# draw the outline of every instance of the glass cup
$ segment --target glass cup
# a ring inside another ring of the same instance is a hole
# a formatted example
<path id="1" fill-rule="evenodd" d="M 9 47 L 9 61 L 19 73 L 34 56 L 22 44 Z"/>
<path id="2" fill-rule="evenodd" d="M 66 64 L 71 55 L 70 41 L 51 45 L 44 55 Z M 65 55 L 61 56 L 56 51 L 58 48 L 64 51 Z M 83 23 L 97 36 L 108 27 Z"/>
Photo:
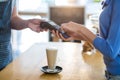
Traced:
<path id="1" fill-rule="evenodd" d="M 57 54 L 57 48 L 50 47 L 52 48 L 46 48 L 47 61 L 48 65 L 48 70 L 50 71 L 54 71 L 56 67 Z"/>

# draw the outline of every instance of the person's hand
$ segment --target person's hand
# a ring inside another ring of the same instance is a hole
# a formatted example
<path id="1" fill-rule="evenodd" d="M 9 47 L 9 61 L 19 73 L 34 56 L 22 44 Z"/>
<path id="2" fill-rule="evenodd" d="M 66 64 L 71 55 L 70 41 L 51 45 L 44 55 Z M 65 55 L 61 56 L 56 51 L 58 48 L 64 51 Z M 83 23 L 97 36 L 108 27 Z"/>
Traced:
<path id="1" fill-rule="evenodd" d="M 33 31 L 38 32 L 47 31 L 45 30 L 40 27 L 40 23 L 43 21 L 39 19 L 29 19 L 28 22 L 28 27 Z"/>
<path id="2" fill-rule="evenodd" d="M 70 37 L 66 39 L 67 38 L 65 38 L 57 31 L 51 31 L 55 34 L 57 34 L 55 35 L 62 39 L 67 41 L 70 40 L 81 40 L 88 41 L 92 42 L 96 36 L 89 30 L 86 28 L 84 28 L 86 27 L 80 24 L 78 24 L 74 22 L 67 22 L 69 23 L 65 23 L 61 25 L 61 30 L 62 30 L 67 34 L 70 36 Z"/>
<path id="3" fill-rule="evenodd" d="M 51 32 L 56 36 L 61 39 L 67 41 L 75 40 L 70 36 L 69 38 L 64 38 L 62 34 L 57 30 L 52 30 Z"/>
<path id="4" fill-rule="evenodd" d="M 63 23 L 61 26 L 61 30 L 63 30 L 66 34 L 70 36 L 69 38 L 64 38 L 61 33 L 60 33 L 57 31 L 53 31 L 51 32 L 57 36 L 57 37 L 62 39 L 63 40 L 67 41 L 74 40 L 83 40 L 84 38 L 83 39 L 84 35 L 83 37 L 81 36 L 79 35 L 81 34 L 78 34 L 79 29 L 82 25 L 72 22 L 67 22 L 69 23 Z"/>
<path id="5" fill-rule="evenodd" d="M 65 23 L 61 25 L 61 29 L 65 31 L 63 32 L 65 32 L 70 36 L 72 36 L 70 38 L 66 39 L 65 39 L 61 37 L 62 39 L 66 40 L 70 39 L 79 40 L 86 40 L 86 37 L 82 34 L 85 33 L 84 27 L 85 28 L 83 25 L 73 22 L 67 22 L 69 23 Z"/>

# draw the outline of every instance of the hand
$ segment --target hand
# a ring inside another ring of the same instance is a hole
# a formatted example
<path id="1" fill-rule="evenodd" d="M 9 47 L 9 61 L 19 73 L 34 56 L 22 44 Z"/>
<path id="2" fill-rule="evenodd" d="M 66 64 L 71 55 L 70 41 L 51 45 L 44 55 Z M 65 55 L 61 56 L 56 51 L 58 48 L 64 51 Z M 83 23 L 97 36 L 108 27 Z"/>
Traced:
<path id="1" fill-rule="evenodd" d="M 63 37 L 61 33 L 60 34 L 58 30 L 52 30 L 51 32 L 57 36 L 57 37 L 63 39 L 61 40 L 69 41 L 74 40 L 72 37 L 66 38 Z"/>
<path id="2" fill-rule="evenodd" d="M 81 27 L 79 26 L 83 26 L 73 22 L 68 22 L 70 23 L 65 23 L 61 25 L 61 30 L 62 30 L 71 37 L 67 38 L 67 39 L 62 36 L 62 34 L 61 34 L 57 31 L 52 31 L 52 33 L 56 35 L 58 37 L 66 41 L 75 40 L 83 40 L 83 37 L 82 36 L 78 36 L 80 35 L 76 32 L 80 31 L 78 29 Z"/>
<path id="3" fill-rule="evenodd" d="M 96 36 L 89 30 L 84 26 L 80 24 L 78 24 L 74 22 L 67 22 L 69 23 L 65 23 L 61 25 L 61 30 L 64 30 L 70 37 L 66 39 L 59 33 L 56 31 L 57 32 L 53 31 L 51 31 L 55 34 L 57 34 L 55 35 L 62 39 L 67 41 L 70 40 L 81 40 L 88 41 L 92 42 L 95 38 Z"/>
<path id="4" fill-rule="evenodd" d="M 40 24 L 43 21 L 39 19 L 30 19 L 28 20 L 28 26 L 30 29 L 36 32 L 43 32 L 45 30 L 40 27 Z M 46 31 L 46 30 L 45 31 Z"/>

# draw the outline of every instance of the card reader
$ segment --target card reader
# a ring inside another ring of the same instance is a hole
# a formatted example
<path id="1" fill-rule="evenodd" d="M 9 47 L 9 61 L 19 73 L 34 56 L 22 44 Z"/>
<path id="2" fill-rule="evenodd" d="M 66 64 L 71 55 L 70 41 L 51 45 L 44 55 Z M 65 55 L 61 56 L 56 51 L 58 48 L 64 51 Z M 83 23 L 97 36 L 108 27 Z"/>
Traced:
<path id="1" fill-rule="evenodd" d="M 58 30 L 59 32 L 60 33 L 61 33 L 64 38 L 69 38 L 70 36 L 65 33 L 65 32 L 61 30 L 59 25 L 58 25 L 52 21 L 44 21 L 40 23 L 40 27 L 44 29 L 54 30 Z"/>

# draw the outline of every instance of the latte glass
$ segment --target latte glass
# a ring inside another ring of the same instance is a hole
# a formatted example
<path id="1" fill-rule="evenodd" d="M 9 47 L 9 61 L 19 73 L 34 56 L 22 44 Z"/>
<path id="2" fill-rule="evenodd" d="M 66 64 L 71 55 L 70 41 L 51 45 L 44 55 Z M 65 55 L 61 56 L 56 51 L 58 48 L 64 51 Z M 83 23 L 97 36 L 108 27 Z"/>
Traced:
<path id="1" fill-rule="evenodd" d="M 52 71 L 54 71 L 56 66 L 57 54 L 57 48 L 52 48 L 54 47 L 50 48 L 46 48 L 47 61 L 49 70 Z"/>

